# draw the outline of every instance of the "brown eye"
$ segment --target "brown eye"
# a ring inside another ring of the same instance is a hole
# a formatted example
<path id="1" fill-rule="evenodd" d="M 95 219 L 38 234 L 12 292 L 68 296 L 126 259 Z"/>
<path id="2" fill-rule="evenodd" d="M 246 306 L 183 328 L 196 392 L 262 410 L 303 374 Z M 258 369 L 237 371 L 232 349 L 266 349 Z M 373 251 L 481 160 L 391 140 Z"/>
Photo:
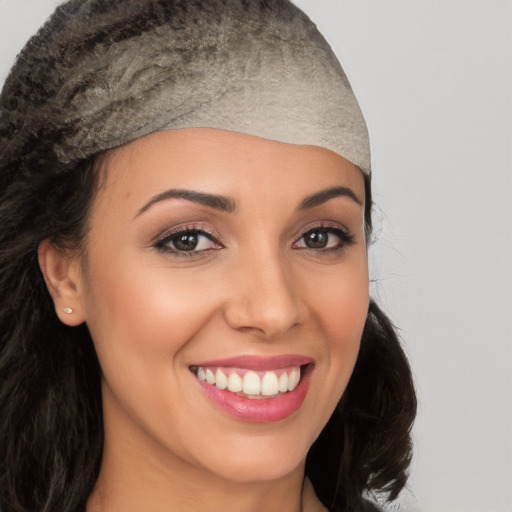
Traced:
<path id="1" fill-rule="evenodd" d="M 170 233 L 155 244 L 156 249 L 176 254 L 187 255 L 199 254 L 204 251 L 221 249 L 222 245 L 217 242 L 212 235 L 200 229 L 196 229 L 186 228 Z"/>
<path id="2" fill-rule="evenodd" d="M 196 249 L 199 241 L 197 233 L 186 233 L 177 235 L 169 241 L 173 245 L 176 250 L 183 251 L 192 251 Z"/>
<path id="3" fill-rule="evenodd" d="M 305 234 L 303 238 L 304 238 L 304 242 L 307 247 L 314 249 L 321 249 L 327 247 L 329 240 L 329 233 L 322 231 L 311 231 Z"/>
<path id="4" fill-rule="evenodd" d="M 305 232 L 293 245 L 294 248 L 299 249 L 308 249 L 320 251 L 326 251 L 340 249 L 347 245 L 354 243 L 354 237 L 348 232 L 340 228 L 330 227 L 315 227 Z"/>

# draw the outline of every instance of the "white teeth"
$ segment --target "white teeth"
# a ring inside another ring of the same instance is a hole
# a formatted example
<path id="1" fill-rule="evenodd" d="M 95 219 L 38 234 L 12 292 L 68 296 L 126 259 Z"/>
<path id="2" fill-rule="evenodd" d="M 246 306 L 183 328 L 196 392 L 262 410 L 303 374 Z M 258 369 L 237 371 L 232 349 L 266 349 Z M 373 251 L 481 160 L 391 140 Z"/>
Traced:
<path id="1" fill-rule="evenodd" d="M 300 380 L 300 367 L 294 367 L 283 370 L 279 377 L 277 375 L 275 371 L 260 372 L 248 371 L 242 376 L 237 373 L 235 369 L 224 371 L 219 368 L 214 369 L 198 367 L 197 372 L 197 378 L 202 381 L 206 381 L 208 384 L 213 385 L 222 390 L 227 389 L 234 393 L 238 393 L 242 392 L 250 398 L 255 398 L 259 396 L 274 396 L 289 391 L 293 391 L 297 386 Z"/>
<path id="2" fill-rule="evenodd" d="M 243 387 L 242 378 L 237 374 L 233 372 L 229 375 L 228 380 L 228 390 L 235 393 L 242 391 Z"/>
<path id="3" fill-rule="evenodd" d="M 298 368 L 294 368 L 290 374 L 288 380 L 288 390 L 290 391 L 294 390 L 297 386 L 299 382 L 300 378 L 300 369 Z"/>
<path id="4" fill-rule="evenodd" d="M 262 380 L 261 385 L 261 395 L 267 396 L 276 395 L 279 391 L 279 381 L 276 374 L 273 372 L 266 372 Z"/>
<path id="5" fill-rule="evenodd" d="M 215 384 L 215 376 L 211 370 L 207 368 L 206 373 L 206 382 L 209 384 Z"/>
<path id="6" fill-rule="evenodd" d="M 254 371 L 249 371 L 244 375 L 243 380 L 243 393 L 250 395 L 259 395 L 261 392 L 261 381 L 258 375 Z"/>
<path id="7" fill-rule="evenodd" d="M 228 386 L 228 380 L 225 374 L 219 369 L 218 368 L 215 374 L 215 383 L 217 388 L 222 389 L 226 389 Z"/>
<path id="8" fill-rule="evenodd" d="M 279 378 L 279 391 L 282 392 L 286 392 L 288 389 L 288 375 L 285 373 L 287 372 L 283 372 Z"/>

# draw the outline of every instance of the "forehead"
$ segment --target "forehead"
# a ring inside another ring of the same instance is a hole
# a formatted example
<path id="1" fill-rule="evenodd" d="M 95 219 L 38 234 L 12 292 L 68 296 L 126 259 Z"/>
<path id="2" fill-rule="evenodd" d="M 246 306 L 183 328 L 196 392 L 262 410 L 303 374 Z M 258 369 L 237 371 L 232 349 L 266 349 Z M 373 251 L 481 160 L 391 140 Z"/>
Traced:
<path id="1" fill-rule="evenodd" d="M 285 196 L 287 191 L 342 184 L 350 186 L 363 202 L 364 196 L 364 181 L 361 171 L 354 165 L 332 151 L 319 147 L 288 144 L 223 130 L 209 129 L 183 129 L 156 133 L 136 140 L 105 155 L 101 165 L 104 176 L 105 190 L 114 193 L 134 193 L 141 195 L 161 192 L 161 187 L 206 188 L 210 192 L 239 194 L 249 190 L 254 194 L 280 191 Z"/>

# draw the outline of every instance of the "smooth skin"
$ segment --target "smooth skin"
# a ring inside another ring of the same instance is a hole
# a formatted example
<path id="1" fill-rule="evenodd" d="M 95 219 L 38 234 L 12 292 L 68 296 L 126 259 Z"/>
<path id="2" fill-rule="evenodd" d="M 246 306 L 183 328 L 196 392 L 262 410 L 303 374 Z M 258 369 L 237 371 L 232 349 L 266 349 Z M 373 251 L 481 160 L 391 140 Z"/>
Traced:
<path id="1" fill-rule="evenodd" d="M 87 322 L 101 364 L 105 433 L 104 455 L 98 482 L 89 500 L 86 511 L 163 512 L 205 511 L 270 512 L 325 511 L 303 473 L 307 452 L 329 418 L 346 387 L 355 365 L 368 306 L 368 270 L 364 228 L 364 179 L 359 169 L 338 155 L 323 148 L 285 144 L 221 130 L 189 129 L 152 134 L 106 154 L 101 161 L 101 184 L 90 213 L 85 253 L 62 250 L 45 241 L 39 247 L 40 264 L 60 319 L 69 326 Z M 309 391 L 300 409 L 283 420 L 267 423 L 247 422 L 227 415 L 206 397 L 189 367 L 194 363 L 243 355 L 270 356 L 299 353 L 315 360 Z M 204 201 L 190 196 L 190 192 L 217 197 Z M 73 314 L 64 313 L 65 306 L 73 308 Z M 177 190 L 188 196 L 175 198 Z"/>

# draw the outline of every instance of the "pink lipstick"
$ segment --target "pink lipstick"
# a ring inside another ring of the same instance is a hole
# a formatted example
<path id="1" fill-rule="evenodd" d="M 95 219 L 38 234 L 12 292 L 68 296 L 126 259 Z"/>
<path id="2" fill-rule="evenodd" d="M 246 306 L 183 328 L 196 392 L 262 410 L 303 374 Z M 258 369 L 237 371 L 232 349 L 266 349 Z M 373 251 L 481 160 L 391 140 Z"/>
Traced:
<path id="1" fill-rule="evenodd" d="M 314 366 L 313 361 L 310 357 L 295 355 L 282 355 L 273 357 L 243 356 L 219 360 L 206 361 L 190 366 L 202 391 L 211 402 L 225 413 L 240 420 L 251 422 L 273 422 L 287 418 L 300 408 L 308 392 L 310 379 Z"/>

